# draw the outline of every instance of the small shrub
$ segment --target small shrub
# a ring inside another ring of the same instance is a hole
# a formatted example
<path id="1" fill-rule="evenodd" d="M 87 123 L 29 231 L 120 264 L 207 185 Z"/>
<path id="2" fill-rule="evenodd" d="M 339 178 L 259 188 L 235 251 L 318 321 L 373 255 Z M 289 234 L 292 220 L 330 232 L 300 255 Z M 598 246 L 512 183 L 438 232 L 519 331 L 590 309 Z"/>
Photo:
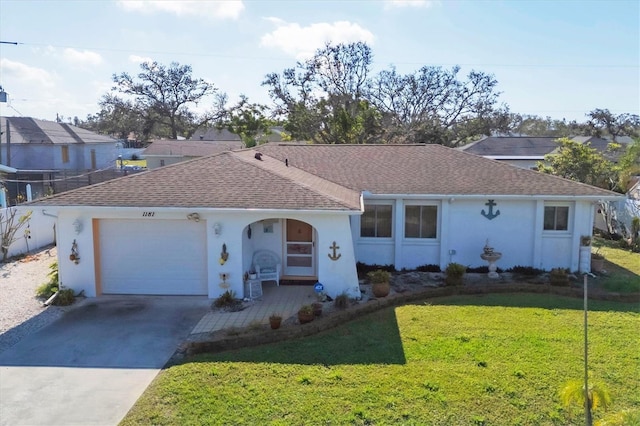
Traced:
<path id="1" fill-rule="evenodd" d="M 313 306 L 311 305 L 304 305 L 299 308 L 298 313 L 301 313 L 305 315 L 313 315 L 314 311 L 313 310 Z"/>
<path id="2" fill-rule="evenodd" d="M 441 269 L 439 265 L 432 264 L 428 264 L 426 265 L 418 266 L 415 271 L 424 272 L 441 272 Z"/>
<path id="3" fill-rule="evenodd" d="M 384 270 L 391 273 L 396 271 L 395 265 L 380 265 L 374 264 L 370 265 L 359 262 L 357 262 L 356 267 L 359 279 L 366 277 L 367 273 L 373 271 L 380 269 Z"/>
<path id="4" fill-rule="evenodd" d="M 453 286 L 458 286 L 463 284 L 463 276 L 466 271 L 466 266 L 458 263 L 450 263 L 445 270 L 446 276 L 445 281 L 446 285 Z"/>
<path id="5" fill-rule="evenodd" d="M 67 306 L 72 304 L 75 300 L 75 298 L 74 293 L 72 289 L 63 289 L 58 291 L 58 294 L 56 298 L 53 303 L 54 305 L 61 306 Z"/>
<path id="6" fill-rule="evenodd" d="M 348 296 L 347 293 L 342 292 L 344 293 L 338 294 L 334 300 L 334 306 L 339 309 L 346 309 L 349 305 L 350 301 Z"/>
<path id="7" fill-rule="evenodd" d="M 233 306 L 236 302 L 235 292 L 233 291 L 227 290 L 220 296 L 216 299 L 214 300 L 213 305 L 218 308 L 227 307 Z"/>
<path id="8" fill-rule="evenodd" d="M 49 267 L 50 271 L 47 276 L 49 280 L 37 287 L 36 292 L 36 297 L 47 299 L 57 292 L 59 287 L 58 262 L 53 262 Z"/>
<path id="9" fill-rule="evenodd" d="M 378 270 L 368 272 L 367 275 L 368 278 L 373 284 L 388 283 L 390 279 L 390 274 L 388 271 L 381 269 L 376 269 Z"/>
<path id="10" fill-rule="evenodd" d="M 568 273 L 569 273 L 568 269 L 560 268 L 553 268 L 549 274 L 549 280 L 551 285 L 556 286 L 564 286 L 569 285 Z"/>
<path id="11" fill-rule="evenodd" d="M 446 272 L 447 276 L 454 277 L 462 277 L 468 268 L 464 265 L 457 263 L 454 262 L 447 265 L 445 272 Z"/>
<path id="12" fill-rule="evenodd" d="M 535 276 L 543 274 L 545 272 L 544 270 L 529 266 L 520 266 L 518 265 L 511 268 L 507 269 L 507 272 L 510 272 L 527 276 Z"/>

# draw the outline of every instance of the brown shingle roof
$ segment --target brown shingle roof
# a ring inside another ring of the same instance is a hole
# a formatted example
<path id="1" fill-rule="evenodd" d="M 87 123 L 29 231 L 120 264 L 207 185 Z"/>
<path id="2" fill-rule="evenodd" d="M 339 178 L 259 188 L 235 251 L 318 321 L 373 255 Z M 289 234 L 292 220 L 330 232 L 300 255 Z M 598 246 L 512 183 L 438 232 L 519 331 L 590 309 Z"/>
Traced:
<path id="1" fill-rule="evenodd" d="M 461 150 L 478 155 L 487 156 L 543 156 L 552 152 L 558 147 L 557 137 L 511 137 L 497 136 L 495 137 L 487 137 L 460 148 Z"/>
<path id="2" fill-rule="evenodd" d="M 369 191 L 374 194 L 422 194 L 445 195 L 515 195 L 548 196 L 616 196 L 613 192 L 557 177 L 515 167 L 510 165 L 439 145 L 300 145 L 268 144 L 258 147 L 260 151 L 282 161 L 288 158 L 289 164 L 356 191 Z"/>
<path id="3" fill-rule="evenodd" d="M 610 197 L 620 195 L 606 190 L 502 163 L 438 145 L 303 145 L 274 143 L 261 146 L 255 149 L 224 153 L 196 159 L 72 191 L 36 201 L 35 204 L 66 206 L 196 207 L 209 208 L 302 209 L 331 210 L 359 210 L 359 195 L 363 190 L 376 194 L 422 194 L 434 196 L 465 195 L 494 196 L 583 197 Z M 262 161 L 253 158 L 256 152 L 263 153 Z"/>
<path id="4" fill-rule="evenodd" d="M 193 157 L 204 156 L 232 150 L 241 149 L 245 145 L 240 141 L 205 141 L 183 140 L 154 140 L 143 152 L 143 156 L 178 156 Z"/>
<path id="5" fill-rule="evenodd" d="M 74 190 L 38 200 L 34 203 L 40 205 L 73 206 L 167 207 L 204 208 L 237 208 L 303 210 L 360 210 L 360 193 L 323 180 L 304 171 L 286 167 L 284 163 L 265 156 L 262 161 L 256 160 L 251 150 L 238 153 L 228 152 L 196 159 Z"/>

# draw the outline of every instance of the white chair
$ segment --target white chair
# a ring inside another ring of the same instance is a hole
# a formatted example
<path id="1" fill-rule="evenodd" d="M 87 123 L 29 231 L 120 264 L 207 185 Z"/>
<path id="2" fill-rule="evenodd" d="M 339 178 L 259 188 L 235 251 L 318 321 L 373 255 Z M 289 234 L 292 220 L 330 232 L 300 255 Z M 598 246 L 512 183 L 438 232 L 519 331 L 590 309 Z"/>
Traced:
<path id="1" fill-rule="evenodd" d="M 280 257 L 275 253 L 268 250 L 259 250 L 254 253 L 253 258 L 253 263 L 257 277 L 261 282 L 268 281 L 276 281 L 277 286 L 279 286 L 280 272 Z"/>

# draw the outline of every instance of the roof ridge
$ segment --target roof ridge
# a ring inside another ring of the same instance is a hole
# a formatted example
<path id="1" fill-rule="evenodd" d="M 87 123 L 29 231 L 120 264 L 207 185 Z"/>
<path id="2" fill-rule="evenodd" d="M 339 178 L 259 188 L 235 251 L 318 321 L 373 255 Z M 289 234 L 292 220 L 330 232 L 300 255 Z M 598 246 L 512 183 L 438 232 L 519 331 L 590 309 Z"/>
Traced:
<path id="1" fill-rule="evenodd" d="M 347 208 L 352 208 L 346 197 L 341 198 L 333 194 L 329 191 L 322 190 L 322 185 L 312 185 L 300 180 L 295 179 L 295 174 L 307 180 L 318 182 L 323 182 L 325 186 L 329 186 L 338 191 L 352 193 L 359 198 L 360 194 L 354 190 L 316 175 L 294 166 L 290 166 L 273 157 L 260 153 L 260 160 L 256 159 L 256 155 L 258 152 L 253 148 L 243 150 L 229 151 L 224 153 L 252 166 L 257 167 L 271 174 L 278 176 L 317 194 L 330 199 Z M 272 163 L 265 163 L 265 158 L 274 162 Z"/>

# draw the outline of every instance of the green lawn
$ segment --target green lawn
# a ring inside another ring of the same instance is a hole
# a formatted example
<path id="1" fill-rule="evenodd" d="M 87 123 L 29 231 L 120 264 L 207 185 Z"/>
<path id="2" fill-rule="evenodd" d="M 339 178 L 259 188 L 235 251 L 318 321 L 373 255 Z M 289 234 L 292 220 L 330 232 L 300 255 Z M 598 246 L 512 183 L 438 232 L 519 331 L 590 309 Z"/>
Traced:
<path id="1" fill-rule="evenodd" d="M 608 273 L 606 276 L 599 278 L 601 286 L 611 291 L 622 292 L 626 293 L 631 292 L 640 292 L 640 253 L 634 253 L 627 249 L 620 249 L 618 241 L 607 240 L 597 237 L 593 241 L 593 251 L 597 251 L 605 256 L 605 269 Z"/>
<path id="2" fill-rule="evenodd" d="M 248 425 L 393 424 L 420 425 L 557 425 L 584 424 L 579 407 L 563 408 L 557 393 L 567 381 L 583 378 L 583 337 L 581 300 L 548 295 L 502 294 L 497 295 L 449 297 L 383 310 L 313 337 L 219 354 L 202 355 L 163 371 L 131 410 L 122 424 Z M 590 368 L 593 379 L 606 385 L 614 400 L 608 413 L 595 413 L 596 420 L 629 410 L 637 416 L 640 411 L 640 305 L 591 301 L 589 317 Z"/>

